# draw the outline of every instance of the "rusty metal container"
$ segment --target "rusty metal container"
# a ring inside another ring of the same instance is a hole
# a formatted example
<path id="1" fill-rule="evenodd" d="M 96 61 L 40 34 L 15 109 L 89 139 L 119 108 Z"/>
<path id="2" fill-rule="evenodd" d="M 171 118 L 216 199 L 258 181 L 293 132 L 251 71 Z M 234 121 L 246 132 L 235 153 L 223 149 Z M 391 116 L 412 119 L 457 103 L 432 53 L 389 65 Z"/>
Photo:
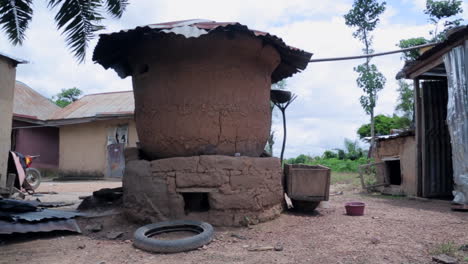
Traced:
<path id="1" fill-rule="evenodd" d="M 328 201 L 329 197 L 330 181 L 330 169 L 327 167 L 318 165 L 288 164 L 286 164 L 284 168 L 285 176 L 285 181 L 286 191 L 289 197 L 294 200 L 301 201 L 317 202 L 324 201 Z"/>

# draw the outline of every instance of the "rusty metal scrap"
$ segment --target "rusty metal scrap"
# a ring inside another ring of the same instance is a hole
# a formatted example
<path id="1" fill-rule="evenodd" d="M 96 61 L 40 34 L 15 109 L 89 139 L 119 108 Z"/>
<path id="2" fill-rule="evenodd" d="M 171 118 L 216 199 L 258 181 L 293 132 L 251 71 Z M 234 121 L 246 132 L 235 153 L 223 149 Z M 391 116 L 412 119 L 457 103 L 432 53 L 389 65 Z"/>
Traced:
<path id="1" fill-rule="evenodd" d="M 288 45 L 280 38 L 269 33 L 251 29 L 237 22 L 219 22 L 208 20 L 196 19 L 192 20 L 177 21 L 155 24 L 151 24 L 117 32 L 108 34 L 101 34 L 93 55 L 93 60 L 97 62 L 107 69 L 112 67 L 123 78 L 127 77 L 130 73 L 123 70 L 126 64 L 127 54 L 131 48 L 135 47 L 134 42 L 141 37 L 151 37 L 152 35 L 167 34 L 178 35 L 187 38 L 195 38 L 216 32 L 236 32 L 245 33 L 262 40 L 265 44 L 269 44 L 276 48 L 280 54 L 281 58 L 281 62 L 272 75 L 272 82 L 274 83 L 279 81 L 305 69 L 312 55 L 313 54 Z M 132 42 L 132 45 L 127 44 Z"/>
<path id="2" fill-rule="evenodd" d="M 60 220 L 41 222 L 30 223 L 30 222 L 25 223 L 19 222 L 12 222 L 4 221 L 0 220 L 0 234 L 26 233 L 33 232 L 39 232 L 62 231 L 70 231 L 80 233 L 82 232 L 74 219 L 67 219 L 65 220 Z"/>

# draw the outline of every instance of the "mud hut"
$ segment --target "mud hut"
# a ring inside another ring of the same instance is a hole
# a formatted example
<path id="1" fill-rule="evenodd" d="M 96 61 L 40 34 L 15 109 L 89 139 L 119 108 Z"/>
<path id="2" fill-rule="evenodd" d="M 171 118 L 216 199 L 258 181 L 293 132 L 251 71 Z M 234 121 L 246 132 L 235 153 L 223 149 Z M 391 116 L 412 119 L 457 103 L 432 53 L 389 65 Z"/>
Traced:
<path id="1" fill-rule="evenodd" d="M 281 183 L 281 166 L 278 158 L 259 158 L 268 140 L 271 119 L 270 100 L 270 85 L 305 69 L 312 54 L 286 45 L 281 39 L 268 33 L 254 30 L 235 22 L 218 22 L 206 20 L 188 20 L 148 25 L 101 36 L 94 52 L 93 60 L 106 68 L 113 68 L 122 78 L 132 76 L 135 101 L 135 117 L 140 149 L 127 151 L 127 165 L 124 177 L 124 203 L 129 213 L 138 218 L 158 219 L 192 217 L 204 219 L 218 225 L 236 225 L 267 220 L 279 214 L 283 193 Z"/>

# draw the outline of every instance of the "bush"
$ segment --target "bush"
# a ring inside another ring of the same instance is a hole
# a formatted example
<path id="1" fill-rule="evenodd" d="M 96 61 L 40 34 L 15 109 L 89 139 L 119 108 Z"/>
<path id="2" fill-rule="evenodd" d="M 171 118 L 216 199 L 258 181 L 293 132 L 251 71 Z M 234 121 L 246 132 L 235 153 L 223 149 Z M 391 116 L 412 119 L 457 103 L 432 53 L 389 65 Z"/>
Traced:
<path id="1" fill-rule="evenodd" d="M 343 160 L 338 158 L 321 158 L 317 157 L 314 159 L 312 159 L 305 162 L 296 162 L 299 160 L 292 158 L 294 159 L 288 159 L 285 163 L 292 164 L 296 164 L 317 165 L 321 165 L 325 166 L 329 168 L 335 172 L 357 172 L 360 165 L 367 164 L 369 161 L 369 159 L 362 157 L 358 159 L 354 160 L 346 159 Z"/>

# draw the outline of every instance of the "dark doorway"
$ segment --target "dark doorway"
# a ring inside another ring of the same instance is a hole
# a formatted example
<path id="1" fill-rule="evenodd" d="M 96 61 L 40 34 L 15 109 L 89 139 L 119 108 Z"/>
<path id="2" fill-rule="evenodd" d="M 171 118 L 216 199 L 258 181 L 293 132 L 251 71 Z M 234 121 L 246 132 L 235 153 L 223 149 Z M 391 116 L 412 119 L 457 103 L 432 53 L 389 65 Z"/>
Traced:
<path id="1" fill-rule="evenodd" d="M 435 198 L 451 197 L 453 188 L 453 176 L 450 137 L 446 121 L 447 111 L 448 90 L 447 85 L 447 79 L 437 81 L 426 81 L 422 83 L 422 104 L 423 108 L 422 113 L 423 121 L 422 130 L 422 173 L 422 197 Z"/>
<path id="2" fill-rule="evenodd" d="M 184 208 L 186 214 L 190 213 L 191 212 L 205 212 L 209 210 L 210 208 L 208 198 L 208 193 L 182 193 L 185 205 Z"/>
<path id="3" fill-rule="evenodd" d="M 392 185 L 401 185 L 402 180 L 401 175 L 400 160 L 391 160 L 385 162 L 387 169 L 389 177 L 390 183 Z"/>

